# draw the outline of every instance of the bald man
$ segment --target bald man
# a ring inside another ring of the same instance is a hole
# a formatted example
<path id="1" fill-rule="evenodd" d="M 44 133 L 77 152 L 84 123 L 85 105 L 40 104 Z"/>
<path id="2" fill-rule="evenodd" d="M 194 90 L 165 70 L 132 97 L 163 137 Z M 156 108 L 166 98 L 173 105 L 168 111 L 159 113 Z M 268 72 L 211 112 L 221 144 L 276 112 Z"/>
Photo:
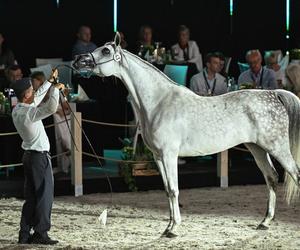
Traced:
<path id="1" fill-rule="evenodd" d="M 238 82 L 239 86 L 244 83 L 250 83 L 252 84 L 254 88 L 263 89 L 274 89 L 278 88 L 277 85 L 276 77 L 275 72 L 271 69 L 263 67 L 262 66 L 262 58 L 261 53 L 257 50 L 249 50 L 246 54 L 246 60 L 250 67 L 250 68 L 239 75 Z"/>
<path id="2" fill-rule="evenodd" d="M 77 34 L 77 40 L 73 47 L 72 52 L 72 58 L 76 57 L 74 56 L 77 55 L 82 54 L 89 53 L 93 52 L 97 47 L 91 40 L 92 34 L 91 28 L 89 26 L 83 25 L 79 27 Z"/>

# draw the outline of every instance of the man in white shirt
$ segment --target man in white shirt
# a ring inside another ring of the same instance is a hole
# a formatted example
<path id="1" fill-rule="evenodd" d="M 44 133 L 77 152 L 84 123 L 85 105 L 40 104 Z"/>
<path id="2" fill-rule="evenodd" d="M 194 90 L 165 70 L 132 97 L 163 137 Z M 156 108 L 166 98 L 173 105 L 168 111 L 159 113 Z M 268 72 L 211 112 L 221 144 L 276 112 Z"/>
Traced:
<path id="1" fill-rule="evenodd" d="M 203 96 L 214 96 L 223 94 L 227 92 L 227 85 L 226 80 L 223 76 L 218 73 L 220 68 L 220 59 L 218 54 L 214 53 L 209 53 L 206 57 L 206 68 L 205 68 L 199 73 L 195 75 L 191 78 L 190 87 L 191 90 L 197 94 Z"/>
<path id="2" fill-rule="evenodd" d="M 23 163 L 25 179 L 24 186 L 24 192 L 25 202 L 22 209 L 22 215 L 20 224 L 19 239 L 18 243 L 23 244 L 48 244 L 52 245 L 59 242 L 49 237 L 47 232 L 50 230 L 51 224 L 50 220 L 52 207 L 54 186 L 51 159 L 49 154 L 50 146 L 48 138 L 43 125 L 42 120 L 56 112 L 59 99 L 59 92 L 58 88 L 63 88 L 62 83 L 54 87 L 51 83 L 47 81 L 34 93 L 30 78 L 24 78 L 17 81 L 12 85 L 19 102 L 13 110 L 12 115 L 13 121 L 16 128 L 23 141 L 22 146 L 24 150 Z M 34 234 L 30 236 L 30 231 L 33 227 Z M 48 99 L 44 98 L 46 94 Z"/>

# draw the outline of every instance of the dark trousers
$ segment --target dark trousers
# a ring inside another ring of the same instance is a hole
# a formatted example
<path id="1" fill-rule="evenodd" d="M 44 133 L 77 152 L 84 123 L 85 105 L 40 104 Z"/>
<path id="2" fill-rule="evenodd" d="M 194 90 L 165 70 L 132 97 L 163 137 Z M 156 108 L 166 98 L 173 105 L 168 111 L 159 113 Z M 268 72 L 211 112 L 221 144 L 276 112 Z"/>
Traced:
<path id="1" fill-rule="evenodd" d="M 36 232 L 43 236 L 43 235 L 47 235 L 47 231 L 49 231 L 51 226 L 51 213 L 53 200 L 53 196 L 54 186 L 52 169 L 50 155 L 45 152 L 29 151 L 25 151 L 23 158 L 24 176 L 25 174 L 24 192 L 25 202 L 22 209 L 22 215 L 20 225 L 20 236 L 24 237 L 28 237 L 30 232 L 31 228 Z"/>

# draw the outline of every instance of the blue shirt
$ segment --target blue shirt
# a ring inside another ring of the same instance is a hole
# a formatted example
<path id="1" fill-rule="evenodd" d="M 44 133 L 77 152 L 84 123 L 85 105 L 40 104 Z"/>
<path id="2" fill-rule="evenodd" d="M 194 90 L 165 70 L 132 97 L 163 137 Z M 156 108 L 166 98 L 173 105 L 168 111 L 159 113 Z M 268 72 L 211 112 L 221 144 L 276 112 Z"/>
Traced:
<path id="1" fill-rule="evenodd" d="M 77 40 L 77 41 L 74 45 L 72 51 L 72 58 L 76 57 L 74 56 L 76 55 L 90 53 L 94 51 L 97 47 L 93 42 L 86 43 L 79 40 Z"/>
<path id="2" fill-rule="evenodd" d="M 261 69 L 257 75 L 256 75 L 249 69 L 240 74 L 239 78 L 238 79 L 238 84 L 239 86 L 244 83 L 250 83 L 254 84 L 257 88 L 268 89 L 274 89 L 278 88 L 276 79 L 275 72 L 271 69 L 261 67 Z"/>

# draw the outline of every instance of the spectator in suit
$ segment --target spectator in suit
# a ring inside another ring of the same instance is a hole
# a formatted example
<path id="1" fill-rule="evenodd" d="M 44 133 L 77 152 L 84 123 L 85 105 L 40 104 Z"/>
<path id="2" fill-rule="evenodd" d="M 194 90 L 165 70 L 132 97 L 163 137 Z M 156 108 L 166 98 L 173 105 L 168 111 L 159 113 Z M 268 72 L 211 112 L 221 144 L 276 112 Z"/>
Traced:
<path id="1" fill-rule="evenodd" d="M 92 33 L 91 29 L 89 26 L 83 25 L 79 27 L 77 34 L 77 40 L 73 47 L 72 52 L 72 58 L 76 57 L 74 56 L 76 55 L 88 53 L 92 52 L 98 47 L 91 41 Z"/>
<path id="2" fill-rule="evenodd" d="M 197 94 L 203 96 L 214 96 L 223 94 L 227 92 L 227 87 L 226 80 L 220 73 L 219 75 L 220 65 L 220 59 L 218 54 L 216 53 L 209 53 L 206 57 L 206 67 L 199 73 L 195 75 L 191 78 L 190 89 Z"/>
<path id="3" fill-rule="evenodd" d="M 257 50 L 249 50 L 246 54 L 246 60 L 250 67 L 249 69 L 241 73 L 238 79 L 238 85 L 241 86 L 241 85 L 246 83 L 248 84 L 252 84 L 253 88 L 268 89 L 276 89 L 277 87 L 277 83 L 275 73 L 273 70 L 268 68 L 262 67 L 262 57 L 260 52 L 256 49 Z"/>

